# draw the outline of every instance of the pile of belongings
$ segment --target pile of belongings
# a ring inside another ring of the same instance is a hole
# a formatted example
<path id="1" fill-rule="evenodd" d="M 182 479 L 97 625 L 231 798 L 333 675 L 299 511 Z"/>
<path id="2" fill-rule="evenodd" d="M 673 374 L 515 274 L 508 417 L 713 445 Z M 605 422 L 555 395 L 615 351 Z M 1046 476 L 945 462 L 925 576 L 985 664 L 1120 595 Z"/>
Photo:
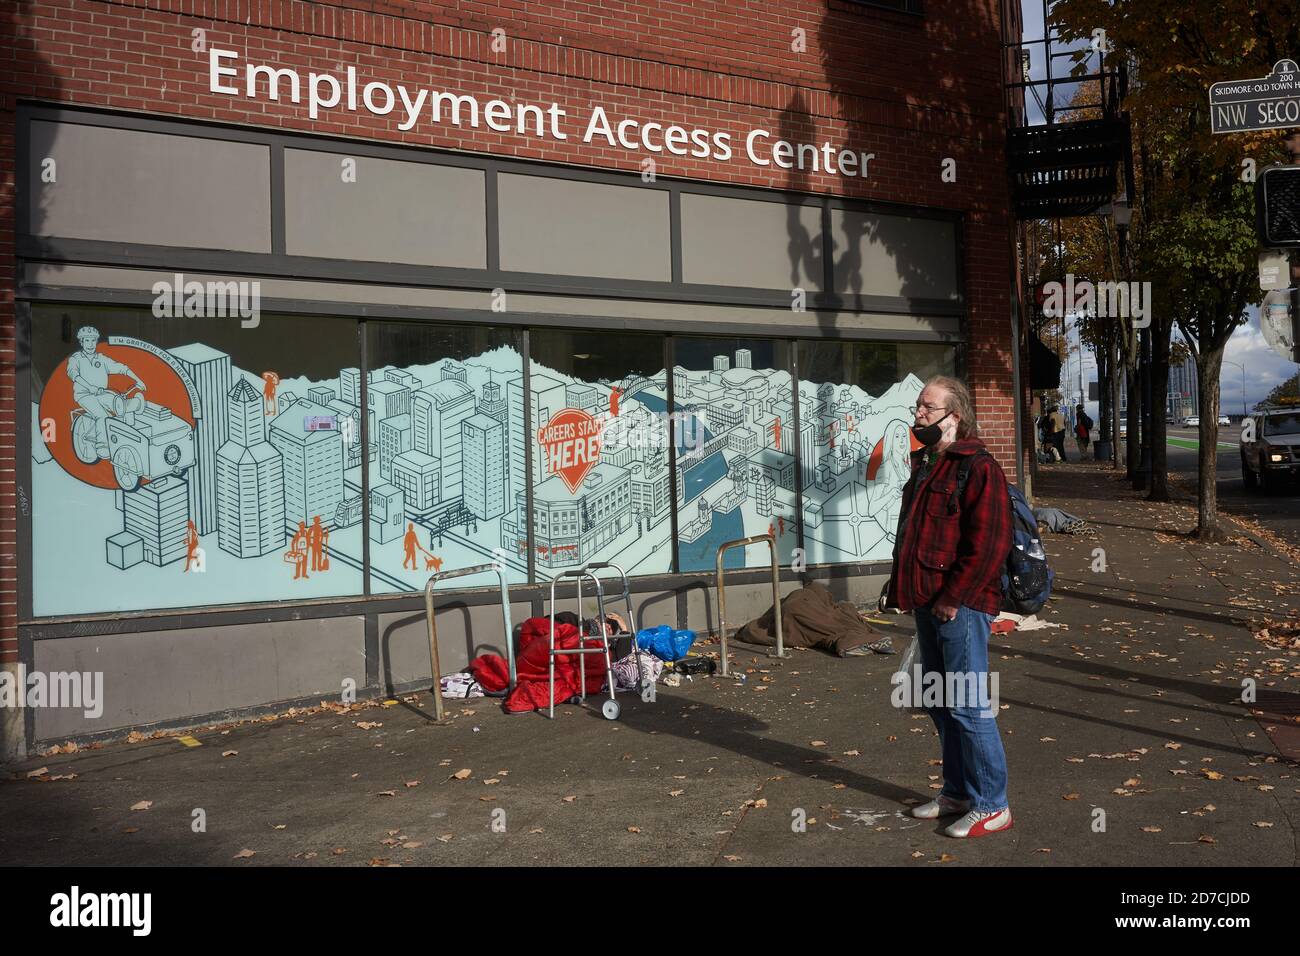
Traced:
<path id="1" fill-rule="evenodd" d="M 520 713 L 549 708 L 549 657 L 551 620 L 545 616 L 526 619 L 520 629 L 516 662 L 517 685 L 505 696 L 504 710 L 509 713 Z M 606 675 L 604 654 L 556 655 L 554 703 L 564 703 L 578 697 L 582 688 L 579 667 L 584 667 L 587 694 L 599 693 L 604 686 Z M 489 695 L 508 688 L 508 662 L 498 654 L 483 654 L 469 663 L 469 672 Z M 602 642 L 595 638 L 582 638 L 576 624 L 562 619 L 565 615 L 557 615 L 554 625 L 556 650 L 571 650 L 580 647 L 598 650 Z"/>
<path id="2" fill-rule="evenodd" d="M 804 647 L 821 649 L 841 657 L 860 654 L 864 648 L 890 654 L 889 639 L 871 627 L 850 601 L 835 601 L 828 588 L 813 580 L 781 600 L 783 641 L 785 647 Z M 774 608 L 769 608 L 763 615 L 743 626 L 735 635 L 736 641 L 763 646 L 776 646 Z"/>

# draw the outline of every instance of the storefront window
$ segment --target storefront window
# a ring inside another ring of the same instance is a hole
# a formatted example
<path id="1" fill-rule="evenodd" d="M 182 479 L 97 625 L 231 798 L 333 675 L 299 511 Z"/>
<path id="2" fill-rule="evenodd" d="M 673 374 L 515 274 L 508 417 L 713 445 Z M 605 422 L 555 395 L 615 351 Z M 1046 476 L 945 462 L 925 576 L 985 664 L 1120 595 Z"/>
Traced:
<path id="1" fill-rule="evenodd" d="M 952 347 L 920 344 L 799 342 L 801 425 L 813 437 L 802 449 L 804 535 L 808 564 L 888 560 L 892 554 L 902 488 L 909 476 L 912 415 L 910 411 L 928 376 L 953 373 L 954 352 Z"/>
<path id="2" fill-rule="evenodd" d="M 524 426 L 521 415 L 510 412 L 510 387 L 523 380 L 518 331 L 481 326 L 456 327 L 409 323 L 368 322 L 367 328 L 370 518 L 370 584 L 373 593 L 423 589 L 431 574 L 495 562 L 502 538 L 502 524 L 510 517 L 512 453 L 522 449 Z M 510 582 L 527 582 L 527 555 L 514 549 L 503 554 Z M 448 588 L 490 585 L 494 576 L 454 578 Z M 357 369 L 346 372 L 351 402 L 360 390 Z"/>
<path id="3" fill-rule="evenodd" d="M 676 406 L 688 419 L 678 442 L 678 513 L 679 563 L 682 571 L 714 569 L 718 546 L 728 541 L 766 532 L 776 535 L 781 564 L 790 564 L 797 546 L 795 460 L 796 435 L 790 383 L 788 343 L 771 340 L 680 338 L 675 338 L 674 383 Z M 762 567 L 770 561 L 766 544 L 728 551 L 726 567 Z M 811 441 L 811 431 L 805 430 L 804 438 Z"/>
<path id="4" fill-rule="evenodd" d="M 672 558 L 671 515 L 672 478 L 669 466 L 666 375 L 663 367 L 664 339 L 658 336 L 570 331 L 534 330 L 530 335 L 530 382 L 534 551 L 538 579 L 548 579 L 560 571 L 594 561 L 614 562 L 630 576 L 669 572 Z M 511 457 L 511 516 L 502 527 L 506 549 L 521 554 L 528 548 L 522 439 Z M 523 415 L 523 382 L 510 382 L 508 396 L 511 418 Z"/>
<path id="5" fill-rule="evenodd" d="M 360 489 L 347 473 L 348 432 L 318 426 L 339 412 L 341 370 L 359 364 L 357 322 L 331 318 L 261 315 L 253 325 L 240 318 L 157 317 L 151 310 L 37 306 L 32 309 L 32 544 L 33 608 L 36 615 L 66 615 L 355 595 L 363 592 Z"/>

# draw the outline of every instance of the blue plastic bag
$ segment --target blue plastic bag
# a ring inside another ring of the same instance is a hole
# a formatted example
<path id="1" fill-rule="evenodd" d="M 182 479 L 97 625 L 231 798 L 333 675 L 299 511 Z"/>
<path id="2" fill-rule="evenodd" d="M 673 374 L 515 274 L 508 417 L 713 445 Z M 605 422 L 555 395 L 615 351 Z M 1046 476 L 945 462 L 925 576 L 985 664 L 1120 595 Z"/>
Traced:
<path id="1" fill-rule="evenodd" d="M 643 629 L 637 633 L 637 646 L 652 653 L 664 661 L 672 662 L 685 657 L 696 639 L 695 631 L 688 630 L 675 630 L 667 625 L 660 625 L 655 627 Z"/>

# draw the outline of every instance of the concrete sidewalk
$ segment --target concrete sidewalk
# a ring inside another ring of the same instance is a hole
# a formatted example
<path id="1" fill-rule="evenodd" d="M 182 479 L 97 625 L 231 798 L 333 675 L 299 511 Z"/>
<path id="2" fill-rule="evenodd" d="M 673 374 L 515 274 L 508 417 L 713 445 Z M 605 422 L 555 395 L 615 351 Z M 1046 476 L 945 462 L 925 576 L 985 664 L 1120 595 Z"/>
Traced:
<path id="1" fill-rule="evenodd" d="M 1014 830 L 972 842 L 945 838 L 938 823 L 904 817 L 908 804 L 930 799 L 938 785 L 939 744 L 929 718 L 891 707 L 889 679 L 898 657 L 836 658 L 802 650 L 779 662 L 758 649 L 735 648 L 745 683 L 707 679 L 659 689 L 655 704 L 623 694 L 623 718 L 613 723 L 579 707 L 561 707 L 554 724 L 537 715 L 506 716 L 492 700 L 450 705 L 450 725 L 432 726 L 428 696 L 340 713 L 329 710 L 194 732 L 202 746 L 188 747 L 169 737 L 29 760 L 0 789 L 0 860 L 16 864 L 556 864 L 1215 865 L 1296 866 L 1300 815 L 1300 765 L 1280 754 L 1294 732 L 1300 655 L 1284 619 L 1300 626 L 1300 575 L 1290 559 L 1244 534 L 1229 546 L 1207 547 L 1188 540 L 1194 509 L 1146 503 L 1100 465 L 1077 464 L 1040 469 L 1039 500 L 1085 517 L 1093 537 L 1046 536 L 1057 580 L 1046 619 L 1067 627 L 995 636 Z M 1241 701 L 1243 677 L 1257 681 L 1262 722 Z M 899 617 L 897 648 L 910 636 L 910 618 Z"/>

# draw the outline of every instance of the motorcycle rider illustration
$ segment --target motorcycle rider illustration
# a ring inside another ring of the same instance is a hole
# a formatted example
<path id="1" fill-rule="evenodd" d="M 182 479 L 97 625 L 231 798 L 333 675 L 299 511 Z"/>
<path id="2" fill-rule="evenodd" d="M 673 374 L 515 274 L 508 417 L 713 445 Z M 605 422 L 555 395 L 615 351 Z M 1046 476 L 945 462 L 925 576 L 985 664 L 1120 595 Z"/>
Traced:
<path id="1" fill-rule="evenodd" d="M 81 349 L 68 358 L 67 373 L 73 384 L 73 398 L 95 422 L 95 446 L 100 458 L 109 457 L 107 421 L 113 410 L 118 393 L 108 388 L 109 374 L 119 374 L 133 378 L 139 390 L 144 391 L 146 387 L 143 381 L 127 366 L 96 350 L 101 334 L 93 326 L 84 326 L 76 333 Z"/>

